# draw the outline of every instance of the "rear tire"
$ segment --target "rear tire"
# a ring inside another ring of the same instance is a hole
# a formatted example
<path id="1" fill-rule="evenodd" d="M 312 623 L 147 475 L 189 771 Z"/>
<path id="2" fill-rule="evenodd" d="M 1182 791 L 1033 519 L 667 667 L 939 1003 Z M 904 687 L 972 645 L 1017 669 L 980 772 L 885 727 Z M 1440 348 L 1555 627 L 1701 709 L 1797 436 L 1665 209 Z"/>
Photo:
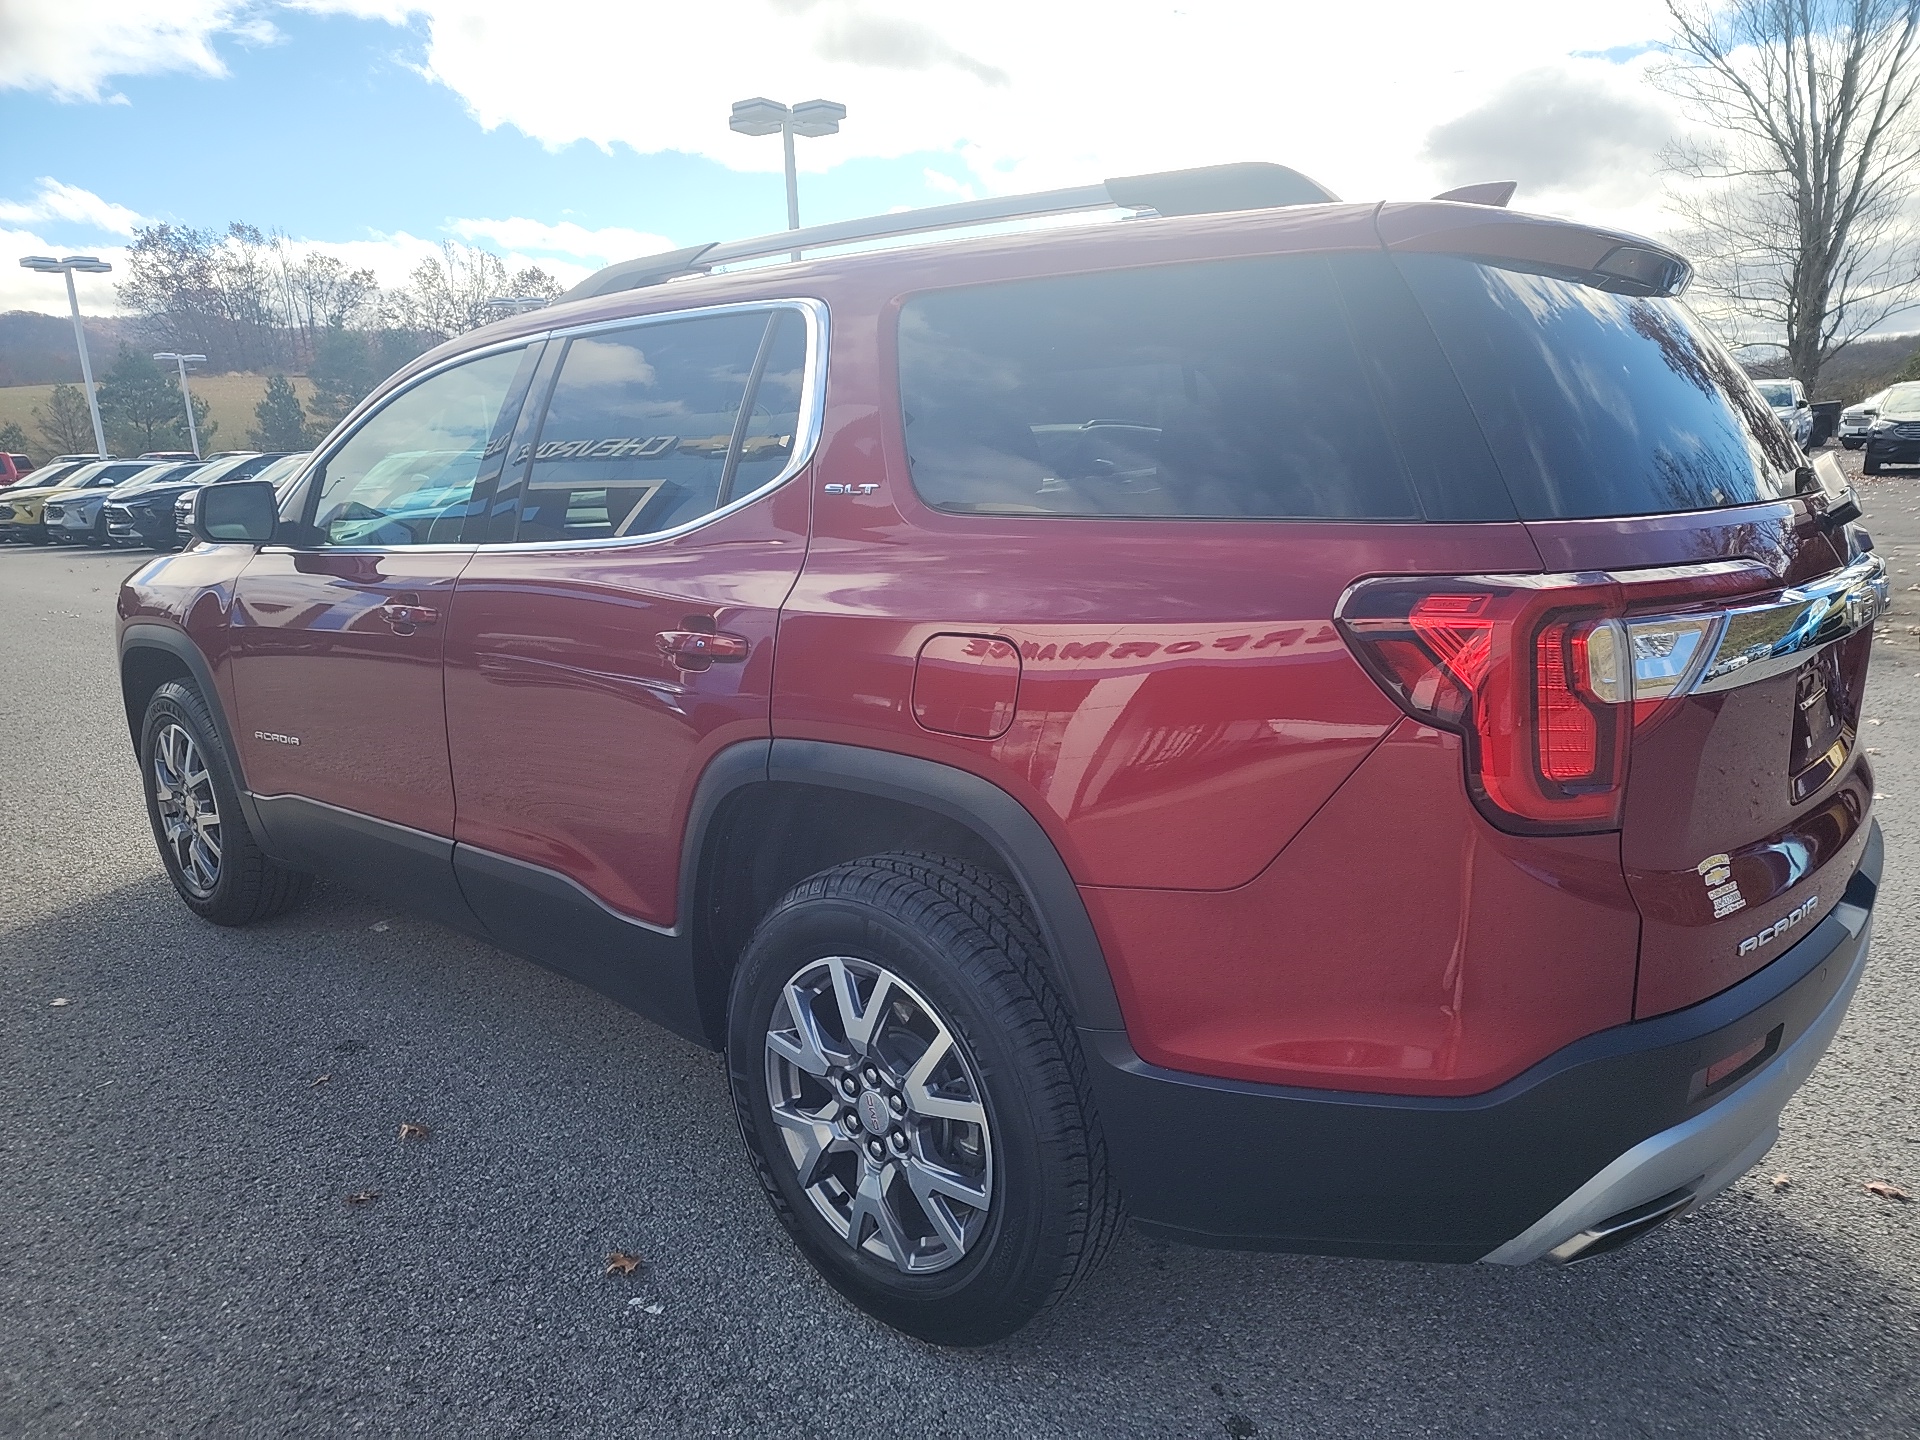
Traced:
<path id="1" fill-rule="evenodd" d="M 207 706 L 195 689 L 177 681 L 160 685 L 147 707 L 141 730 L 140 761 L 149 818 L 167 873 L 180 897 L 198 916 L 218 925 L 239 926 L 278 915 L 298 905 L 310 891 L 312 877 L 282 866 L 261 852 L 246 823 L 233 770 Z"/>
<path id="2" fill-rule="evenodd" d="M 1858 449 L 1863 442 L 1857 439 L 1842 439 L 1840 443 L 1844 449 L 1851 450 Z"/>
<path id="3" fill-rule="evenodd" d="M 790 891 L 761 922 L 736 969 L 729 1008 L 729 1074 L 735 1108 L 750 1157 L 777 1216 L 822 1277 L 857 1305 L 888 1324 L 933 1343 L 973 1346 L 1003 1339 L 1062 1298 L 1102 1257 L 1124 1218 L 1071 1020 L 1043 970 L 1045 947 L 1019 890 L 994 872 L 947 857 L 901 853 L 856 860 L 814 875 Z"/>

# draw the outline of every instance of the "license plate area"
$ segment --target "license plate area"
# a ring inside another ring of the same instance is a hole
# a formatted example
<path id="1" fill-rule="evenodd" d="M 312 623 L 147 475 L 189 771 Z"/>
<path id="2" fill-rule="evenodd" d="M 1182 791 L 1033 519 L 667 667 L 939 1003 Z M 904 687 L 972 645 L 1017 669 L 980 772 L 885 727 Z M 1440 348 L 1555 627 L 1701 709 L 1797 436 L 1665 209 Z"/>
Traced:
<path id="1" fill-rule="evenodd" d="M 1855 735 L 1855 708 L 1847 694 L 1838 659 L 1837 646 L 1827 646 L 1805 665 L 1797 675 L 1789 768 L 1792 798 L 1796 805 L 1816 793 L 1838 773 L 1851 752 Z"/>

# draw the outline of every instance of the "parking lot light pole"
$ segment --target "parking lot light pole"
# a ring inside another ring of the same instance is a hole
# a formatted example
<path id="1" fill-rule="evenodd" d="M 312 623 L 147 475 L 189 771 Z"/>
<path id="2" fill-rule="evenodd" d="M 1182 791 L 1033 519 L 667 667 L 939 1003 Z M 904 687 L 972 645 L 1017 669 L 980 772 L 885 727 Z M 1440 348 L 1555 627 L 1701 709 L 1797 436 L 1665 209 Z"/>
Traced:
<path id="1" fill-rule="evenodd" d="M 48 256 L 28 256 L 20 260 L 20 266 L 43 273 L 63 273 L 65 277 L 81 367 L 96 444 L 96 454 L 103 459 L 107 457 L 107 450 L 73 276 L 75 272 L 94 274 L 111 272 L 112 265 L 93 256 L 72 255 L 59 259 Z"/>
<path id="2" fill-rule="evenodd" d="M 156 352 L 152 358 L 156 361 L 171 361 L 177 365 L 180 386 L 186 410 L 191 447 L 197 459 L 200 453 L 189 385 L 187 366 L 192 363 L 206 363 L 207 357 L 201 354 L 185 354 L 173 352 Z"/>
<path id="3" fill-rule="evenodd" d="M 788 230 L 800 228 L 794 136 L 813 137 L 836 133 L 847 112 L 844 104 L 818 99 L 791 106 L 761 96 L 733 103 L 729 128 L 738 133 L 749 135 L 782 134 L 783 141 L 788 223 Z"/>

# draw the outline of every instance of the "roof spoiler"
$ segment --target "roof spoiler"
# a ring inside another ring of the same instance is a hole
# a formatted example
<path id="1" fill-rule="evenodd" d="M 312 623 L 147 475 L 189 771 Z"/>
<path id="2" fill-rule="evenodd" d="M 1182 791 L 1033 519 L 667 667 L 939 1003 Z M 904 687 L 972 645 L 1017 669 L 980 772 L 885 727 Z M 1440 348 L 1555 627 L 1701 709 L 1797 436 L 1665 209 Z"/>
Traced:
<path id="1" fill-rule="evenodd" d="M 1246 162 L 1109 179 L 1100 184 L 952 204 L 793 230 L 741 241 L 707 244 L 617 263 L 598 271 L 560 297 L 561 303 L 655 285 L 680 276 L 703 273 L 723 264 L 838 245 L 1050 215 L 1117 208 L 1174 216 L 1222 213 L 1338 201 L 1338 196 L 1300 172 L 1272 162 Z"/>

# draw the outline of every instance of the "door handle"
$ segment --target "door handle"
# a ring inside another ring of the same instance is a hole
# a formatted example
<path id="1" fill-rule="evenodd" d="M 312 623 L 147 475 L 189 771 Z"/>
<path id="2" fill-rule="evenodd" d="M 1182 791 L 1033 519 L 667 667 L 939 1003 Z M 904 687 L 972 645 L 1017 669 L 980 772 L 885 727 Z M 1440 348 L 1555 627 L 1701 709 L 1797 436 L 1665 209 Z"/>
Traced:
<path id="1" fill-rule="evenodd" d="M 746 637 L 731 633 L 699 630 L 670 630 L 658 633 L 657 643 L 660 650 L 678 669 L 690 671 L 704 670 L 714 663 L 741 663 L 749 656 L 750 642 Z"/>
<path id="2" fill-rule="evenodd" d="M 378 613 L 397 633 L 408 634 L 418 627 L 437 623 L 439 619 L 439 609 L 412 603 L 390 603 L 379 606 Z"/>

